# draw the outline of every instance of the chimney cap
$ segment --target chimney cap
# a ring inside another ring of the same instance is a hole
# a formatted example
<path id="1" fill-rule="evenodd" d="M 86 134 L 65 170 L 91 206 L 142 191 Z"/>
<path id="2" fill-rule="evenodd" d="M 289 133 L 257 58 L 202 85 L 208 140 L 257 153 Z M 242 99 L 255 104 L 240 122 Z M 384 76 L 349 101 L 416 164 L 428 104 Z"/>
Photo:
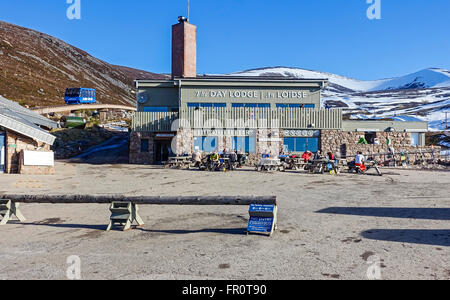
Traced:
<path id="1" fill-rule="evenodd" d="M 183 16 L 179 16 L 178 18 L 178 22 L 181 23 L 187 23 L 189 22 L 188 18 L 187 18 Z"/>

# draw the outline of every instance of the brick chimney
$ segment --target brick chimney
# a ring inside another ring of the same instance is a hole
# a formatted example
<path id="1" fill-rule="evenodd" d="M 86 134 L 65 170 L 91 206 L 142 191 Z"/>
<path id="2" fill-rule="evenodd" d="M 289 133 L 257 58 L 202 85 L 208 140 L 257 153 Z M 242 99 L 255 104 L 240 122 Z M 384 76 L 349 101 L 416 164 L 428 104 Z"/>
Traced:
<path id="1" fill-rule="evenodd" d="M 196 77 L 196 46 L 197 26 L 190 24 L 188 19 L 184 17 L 179 17 L 178 20 L 179 23 L 172 26 L 172 78 L 179 77 L 185 78 L 188 77 Z"/>

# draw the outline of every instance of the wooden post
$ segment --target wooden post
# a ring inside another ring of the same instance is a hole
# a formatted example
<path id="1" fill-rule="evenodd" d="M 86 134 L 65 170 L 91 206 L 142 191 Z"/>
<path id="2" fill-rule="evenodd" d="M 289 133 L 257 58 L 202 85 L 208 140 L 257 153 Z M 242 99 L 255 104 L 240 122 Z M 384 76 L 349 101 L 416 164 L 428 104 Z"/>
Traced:
<path id="1" fill-rule="evenodd" d="M 16 216 L 16 217 L 20 222 L 24 222 L 26 220 L 24 216 L 22 214 L 19 209 L 19 204 L 11 201 L 12 200 L 7 200 L 3 199 L 5 200 L 0 200 L 0 215 L 2 216 L 2 220 L 0 221 L 0 225 L 6 225 L 9 220 L 10 220 L 12 216 Z"/>

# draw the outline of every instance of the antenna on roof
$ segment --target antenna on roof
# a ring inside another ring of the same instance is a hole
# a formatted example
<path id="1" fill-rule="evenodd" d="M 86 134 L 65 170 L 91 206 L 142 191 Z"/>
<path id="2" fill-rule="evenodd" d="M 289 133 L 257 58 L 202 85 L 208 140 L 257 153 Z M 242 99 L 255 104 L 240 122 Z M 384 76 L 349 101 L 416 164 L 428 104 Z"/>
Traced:
<path id="1" fill-rule="evenodd" d="M 190 0 L 188 0 L 188 23 L 190 19 Z"/>

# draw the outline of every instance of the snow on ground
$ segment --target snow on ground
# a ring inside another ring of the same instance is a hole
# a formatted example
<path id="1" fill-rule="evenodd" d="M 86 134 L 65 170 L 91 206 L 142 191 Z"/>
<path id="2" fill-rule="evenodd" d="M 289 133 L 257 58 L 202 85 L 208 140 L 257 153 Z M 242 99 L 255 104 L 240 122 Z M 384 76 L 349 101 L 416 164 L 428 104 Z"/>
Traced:
<path id="1" fill-rule="evenodd" d="M 363 81 L 350 78 L 330 73 L 314 71 L 304 69 L 283 67 L 275 67 L 277 68 L 258 69 L 229 74 L 229 75 L 248 76 L 282 75 L 286 77 L 310 79 L 328 79 L 330 83 L 333 83 L 346 88 L 350 89 L 354 91 L 368 91 L 385 82 L 387 80 L 367 81 Z"/>
<path id="2" fill-rule="evenodd" d="M 308 70 L 299 68 L 279 67 L 273 68 L 264 68 L 245 71 L 230 74 L 228 75 L 249 76 L 258 76 L 279 75 L 293 78 L 316 79 L 328 79 L 330 83 L 338 85 L 354 91 L 364 92 L 401 89 L 420 88 L 450 87 L 450 71 L 442 69 L 437 69 L 433 68 L 427 69 L 401 77 L 378 80 L 364 81 L 350 78 L 343 76 L 330 73 Z"/>
<path id="3" fill-rule="evenodd" d="M 329 86 L 322 93 L 322 103 L 328 103 L 343 108 L 345 114 L 350 114 L 352 118 L 367 119 L 394 118 L 400 121 L 422 120 L 430 122 L 430 130 L 439 131 L 444 129 L 445 112 L 450 112 L 450 70 L 434 68 L 422 70 L 418 72 L 395 78 L 369 81 L 363 81 L 334 74 L 297 68 L 279 67 L 249 70 L 230 74 L 230 76 L 279 76 L 303 79 L 329 79 Z"/>

